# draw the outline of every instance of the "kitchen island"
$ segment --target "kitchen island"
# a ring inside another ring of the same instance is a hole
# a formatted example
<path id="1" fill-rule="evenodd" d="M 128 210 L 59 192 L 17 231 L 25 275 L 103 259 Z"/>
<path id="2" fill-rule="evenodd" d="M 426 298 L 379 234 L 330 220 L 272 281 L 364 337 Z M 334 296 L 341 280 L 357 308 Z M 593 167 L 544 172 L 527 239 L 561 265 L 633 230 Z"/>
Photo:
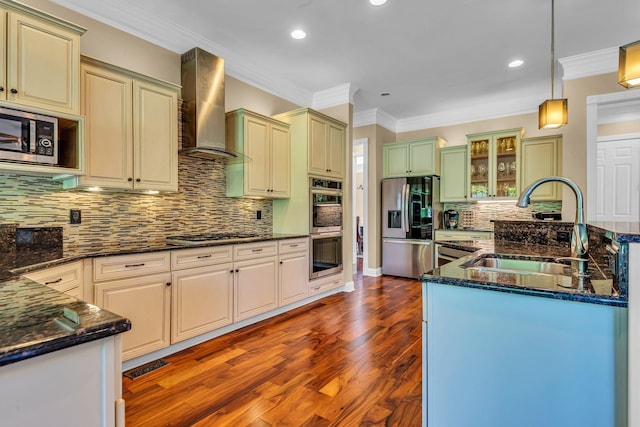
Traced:
<path id="1" fill-rule="evenodd" d="M 627 426 L 627 389 L 628 281 L 623 274 L 614 275 L 600 259 L 601 249 L 598 245 L 608 233 L 590 226 L 590 235 L 595 241 L 589 265 L 589 277 L 583 278 L 501 273 L 468 268 L 477 259 L 495 254 L 508 254 L 514 258 L 548 257 L 552 260 L 569 255 L 568 247 L 494 241 L 479 243 L 477 252 L 423 275 L 424 391 L 423 395 L 424 423 L 429 425 L 484 426 Z M 474 245 L 474 242 L 450 242 L 456 245 Z M 610 232 L 609 237 L 621 242 L 620 236 Z"/>

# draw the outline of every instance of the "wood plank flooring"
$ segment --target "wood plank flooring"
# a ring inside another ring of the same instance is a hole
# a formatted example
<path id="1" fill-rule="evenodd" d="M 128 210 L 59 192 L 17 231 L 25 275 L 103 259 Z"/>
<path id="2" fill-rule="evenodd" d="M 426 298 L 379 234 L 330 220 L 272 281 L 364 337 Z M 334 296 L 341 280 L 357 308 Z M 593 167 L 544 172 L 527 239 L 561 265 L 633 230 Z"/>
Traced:
<path id="1" fill-rule="evenodd" d="M 126 422 L 128 427 L 145 426 L 421 426 L 421 289 L 419 281 L 388 277 L 372 278 L 357 275 L 355 292 L 334 295 L 282 315 L 242 329 L 164 358 L 171 364 L 134 380 L 123 378 L 123 396 L 126 402 Z"/>

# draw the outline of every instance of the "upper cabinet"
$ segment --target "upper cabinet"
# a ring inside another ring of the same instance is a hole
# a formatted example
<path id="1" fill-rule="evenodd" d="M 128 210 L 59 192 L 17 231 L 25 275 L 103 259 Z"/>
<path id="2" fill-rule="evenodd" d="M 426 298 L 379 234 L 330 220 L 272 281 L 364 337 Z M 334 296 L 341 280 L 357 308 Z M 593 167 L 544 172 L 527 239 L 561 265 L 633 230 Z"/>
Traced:
<path id="1" fill-rule="evenodd" d="M 468 183 L 469 199 L 487 199 L 516 198 L 520 193 L 519 180 L 520 168 L 520 156 L 519 152 L 522 129 L 511 129 L 501 131 L 467 135 L 467 145 L 469 162 Z"/>
<path id="2" fill-rule="evenodd" d="M 236 197 L 244 196 L 274 198 L 288 198 L 290 194 L 290 177 L 291 173 L 290 156 L 290 140 L 289 125 L 274 119 L 243 109 L 238 109 L 226 114 L 226 128 L 227 146 L 231 146 L 235 152 L 243 154 L 244 158 L 236 160 L 230 160 L 227 164 L 226 172 L 227 176 L 227 196 Z"/>
<path id="3" fill-rule="evenodd" d="M 440 202 L 463 202 L 468 201 L 467 178 L 467 145 L 459 145 L 455 146 L 442 148 L 440 152 L 440 178 Z"/>
<path id="4" fill-rule="evenodd" d="M 9 102 L 69 114 L 79 114 L 80 110 L 79 80 L 80 66 L 80 37 L 86 29 L 50 16 L 21 4 L 9 1 L 0 1 L 1 26 L 0 39 L 1 58 L 4 62 L 0 69 L 0 98 Z"/>
<path id="5" fill-rule="evenodd" d="M 306 173 L 315 176 L 343 179 L 345 171 L 346 145 L 346 124 L 314 110 L 307 108 L 301 108 L 292 111 L 272 116 L 276 119 L 291 125 L 291 137 L 296 153 L 303 143 L 305 149 L 300 152 L 306 152 L 307 162 Z"/>
<path id="6" fill-rule="evenodd" d="M 383 178 L 415 176 L 432 175 L 438 175 L 440 172 L 440 161 L 439 148 L 447 144 L 443 139 L 436 137 L 403 142 L 389 143 L 383 145 Z"/>
<path id="7" fill-rule="evenodd" d="M 545 177 L 561 175 L 562 153 L 562 138 L 560 134 L 553 136 L 548 136 L 522 139 L 521 184 L 521 189 L 523 189 L 537 180 Z M 545 183 L 536 189 L 531 196 L 531 201 L 553 201 L 562 199 L 562 191 L 560 183 Z"/>
<path id="8" fill-rule="evenodd" d="M 86 175 L 65 180 L 63 188 L 84 187 L 96 187 L 113 190 L 150 191 L 177 191 L 178 145 L 178 126 L 177 115 L 179 86 L 155 80 L 97 60 L 83 57 L 81 72 L 81 82 L 82 90 L 81 109 L 86 118 Z"/>

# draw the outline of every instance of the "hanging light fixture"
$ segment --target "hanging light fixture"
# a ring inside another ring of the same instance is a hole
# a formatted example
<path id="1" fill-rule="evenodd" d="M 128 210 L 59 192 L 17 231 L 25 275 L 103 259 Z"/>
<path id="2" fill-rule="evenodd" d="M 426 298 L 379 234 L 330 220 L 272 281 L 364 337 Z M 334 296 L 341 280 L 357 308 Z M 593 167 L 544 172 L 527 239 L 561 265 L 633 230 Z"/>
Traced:
<path id="1" fill-rule="evenodd" d="M 554 99 L 555 58 L 554 41 L 554 0 L 551 0 L 551 98 L 543 102 L 539 107 L 539 128 L 558 128 L 568 123 L 568 103 L 567 99 Z"/>
<path id="2" fill-rule="evenodd" d="M 627 88 L 640 86 L 640 40 L 623 46 L 619 47 L 619 60 L 618 83 Z"/>

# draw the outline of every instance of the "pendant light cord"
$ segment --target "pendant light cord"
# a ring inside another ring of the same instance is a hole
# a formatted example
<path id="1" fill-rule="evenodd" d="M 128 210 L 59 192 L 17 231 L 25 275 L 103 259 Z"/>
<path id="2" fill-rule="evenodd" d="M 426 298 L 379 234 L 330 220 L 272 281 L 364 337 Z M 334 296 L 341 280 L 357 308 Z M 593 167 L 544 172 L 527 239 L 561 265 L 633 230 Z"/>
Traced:
<path id="1" fill-rule="evenodd" d="M 554 88 L 555 66 L 555 57 L 554 40 L 555 36 L 554 31 L 555 26 L 554 21 L 554 0 L 551 0 L 551 58 L 551 99 L 554 99 Z"/>

